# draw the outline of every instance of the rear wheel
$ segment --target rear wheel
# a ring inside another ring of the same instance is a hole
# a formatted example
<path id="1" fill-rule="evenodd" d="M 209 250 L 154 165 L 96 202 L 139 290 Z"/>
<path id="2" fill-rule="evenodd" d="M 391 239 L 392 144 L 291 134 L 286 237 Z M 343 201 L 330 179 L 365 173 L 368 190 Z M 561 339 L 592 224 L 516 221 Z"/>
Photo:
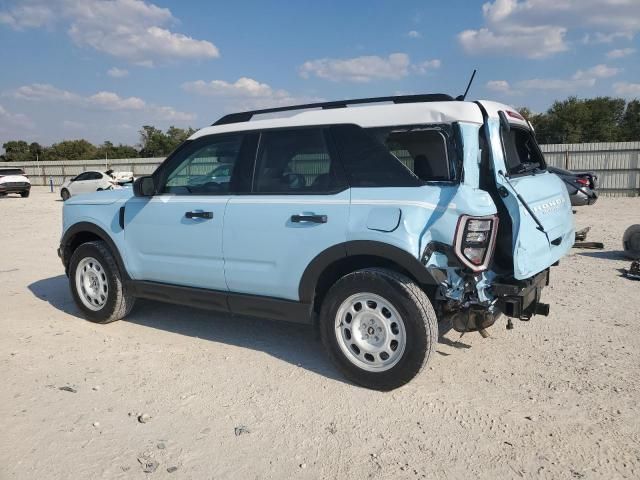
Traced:
<path id="1" fill-rule="evenodd" d="M 26 198 L 29 197 L 30 193 L 30 191 L 24 191 L 20 193 L 20 194 L 22 198 Z"/>
<path id="2" fill-rule="evenodd" d="M 365 387 L 380 390 L 391 390 L 407 383 L 418 374 L 427 362 L 437 342 L 437 320 L 432 305 L 423 290 L 408 277 L 387 269 L 365 269 L 347 275 L 341 279 L 329 290 L 321 309 L 321 337 L 331 359 L 348 379 Z"/>
<path id="3" fill-rule="evenodd" d="M 60 194 L 63 201 L 65 201 L 69 199 L 70 198 L 70 194 L 68 190 L 66 189 L 62 189 Z"/>
<path id="4" fill-rule="evenodd" d="M 125 317 L 133 307 L 135 298 L 127 294 L 118 267 L 112 254 L 105 243 L 101 241 L 95 241 L 80 245 L 74 252 L 71 258 L 69 266 L 69 280 L 72 293 L 75 302 L 88 320 L 98 323 L 108 323 Z"/>

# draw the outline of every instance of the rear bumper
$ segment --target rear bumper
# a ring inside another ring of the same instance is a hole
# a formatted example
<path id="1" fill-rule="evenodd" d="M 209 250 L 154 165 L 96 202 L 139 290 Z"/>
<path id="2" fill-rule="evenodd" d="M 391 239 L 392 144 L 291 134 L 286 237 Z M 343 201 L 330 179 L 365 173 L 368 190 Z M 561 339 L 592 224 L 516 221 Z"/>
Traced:
<path id="1" fill-rule="evenodd" d="M 549 311 L 549 306 L 540 302 L 541 293 L 543 288 L 549 284 L 549 268 L 526 280 L 513 280 L 506 282 L 497 282 L 492 285 L 491 289 L 493 294 L 497 299 L 496 303 L 498 310 L 508 317 L 513 317 L 526 320 L 537 314 L 548 315 Z"/>
<path id="2" fill-rule="evenodd" d="M 23 192 L 30 191 L 31 184 L 27 183 L 19 183 L 0 183 L 0 193 L 19 193 Z"/>

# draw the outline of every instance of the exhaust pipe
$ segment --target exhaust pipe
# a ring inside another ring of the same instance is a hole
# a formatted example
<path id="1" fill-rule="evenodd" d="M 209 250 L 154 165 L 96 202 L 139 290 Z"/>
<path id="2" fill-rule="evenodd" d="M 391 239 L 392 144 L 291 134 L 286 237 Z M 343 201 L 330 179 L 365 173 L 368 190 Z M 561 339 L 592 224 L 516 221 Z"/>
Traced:
<path id="1" fill-rule="evenodd" d="M 537 303 L 535 307 L 535 311 L 534 312 L 535 314 L 545 316 L 549 316 L 550 310 L 550 305 L 545 303 Z"/>

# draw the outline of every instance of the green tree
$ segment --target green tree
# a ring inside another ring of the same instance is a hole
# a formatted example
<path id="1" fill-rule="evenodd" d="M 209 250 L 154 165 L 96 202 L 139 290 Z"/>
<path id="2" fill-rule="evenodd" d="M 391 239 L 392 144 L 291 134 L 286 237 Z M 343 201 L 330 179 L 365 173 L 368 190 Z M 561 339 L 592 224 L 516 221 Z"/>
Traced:
<path id="1" fill-rule="evenodd" d="M 53 144 L 47 151 L 46 156 L 48 160 L 79 160 L 95 158 L 97 148 L 88 141 L 83 139 L 78 140 L 65 140 L 61 142 Z"/>
<path id="2" fill-rule="evenodd" d="M 3 144 L 5 154 L 1 156 L 3 161 L 12 162 L 25 162 L 31 160 L 31 154 L 29 150 L 29 146 L 26 141 L 19 140 L 17 141 L 9 141 Z"/>
<path id="3" fill-rule="evenodd" d="M 625 141 L 640 141 L 640 100 L 636 100 L 629 101 L 628 103 L 620 125 L 620 140 Z"/>

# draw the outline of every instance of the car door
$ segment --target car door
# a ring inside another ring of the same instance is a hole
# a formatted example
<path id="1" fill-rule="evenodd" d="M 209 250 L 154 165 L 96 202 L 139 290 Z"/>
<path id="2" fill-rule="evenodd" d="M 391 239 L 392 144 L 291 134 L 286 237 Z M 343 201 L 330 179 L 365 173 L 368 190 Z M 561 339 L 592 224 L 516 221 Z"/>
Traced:
<path id="1" fill-rule="evenodd" d="M 232 164 L 240 168 L 239 158 L 254 155 L 257 136 L 238 134 L 208 136 L 187 142 L 170 157 L 154 175 L 156 194 L 151 197 L 134 197 L 127 201 L 125 207 L 125 231 L 126 258 L 129 274 L 135 279 L 223 291 L 227 290 L 223 268 L 222 231 L 226 205 L 233 192 L 232 177 L 225 182 L 211 181 L 211 173 L 222 164 Z"/>
<path id="2" fill-rule="evenodd" d="M 230 291 L 293 300 L 299 300 L 299 283 L 304 271 L 314 257 L 328 248 L 346 241 L 350 193 L 335 154 L 330 150 L 325 128 L 282 129 L 262 132 L 253 175 L 251 193 L 230 198 L 225 216 L 224 237 L 225 275 Z"/>
<path id="3" fill-rule="evenodd" d="M 69 184 L 69 189 L 72 195 L 76 195 L 89 192 L 91 183 L 91 174 L 94 172 L 84 172 L 75 177 L 75 179 Z"/>

